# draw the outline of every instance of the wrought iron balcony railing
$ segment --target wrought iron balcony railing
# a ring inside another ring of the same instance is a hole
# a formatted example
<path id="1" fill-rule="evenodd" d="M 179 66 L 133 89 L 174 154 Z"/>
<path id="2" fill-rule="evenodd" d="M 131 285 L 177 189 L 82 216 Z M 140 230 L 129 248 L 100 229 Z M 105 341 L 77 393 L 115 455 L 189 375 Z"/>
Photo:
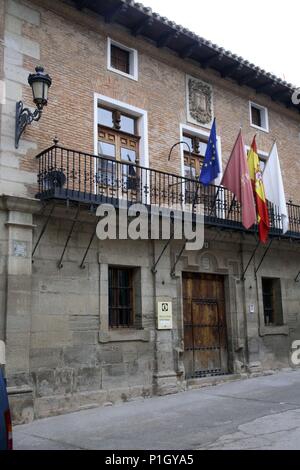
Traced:
<path id="1" fill-rule="evenodd" d="M 197 181 L 180 176 L 136 165 L 130 162 L 122 162 L 54 145 L 37 155 L 39 165 L 38 180 L 39 190 L 36 197 L 45 200 L 55 199 L 73 201 L 90 204 L 110 203 L 117 206 L 121 200 L 129 205 L 140 203 L 167 208 L 174 210 L 191 210 L 196 211 L 199 204 L 203 205 L 206 224 L 239 230 L 243 230 L 240 205 L 234 198 L 231 192 L 220 186 L 211 185 L 207 187 L 200 185 Z M 290 231 L 286 236 L 300 239 L 300 206 L 289 203 L 288 207 L 290 222 Z M 271 226 L 271 234 L 276 235 L 282 234 L 281 218 L 276 208 L 270 204 L 269 211 Z"/>

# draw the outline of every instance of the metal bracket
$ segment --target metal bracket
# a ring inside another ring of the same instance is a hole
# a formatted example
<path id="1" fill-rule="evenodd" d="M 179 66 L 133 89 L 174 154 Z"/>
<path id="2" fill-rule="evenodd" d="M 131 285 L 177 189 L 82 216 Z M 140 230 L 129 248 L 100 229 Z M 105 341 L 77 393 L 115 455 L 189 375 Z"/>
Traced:
<path id="1" fill-rule="evenodd" d="M 36 243 L 32 252 L 32 258 L 33 258 L 35 253 L 42 238 L 46 230 L 50 220 L 53 212 L 56 205 L 57 204 L 53 204 L 53 205 L 48 216 L 46 221 L 43 227 Z"/>
<path id="2" fill-rule="evenodd" d="M 267 255 L 267 254 L 269 251 L 274 240 L 275 239 L 271 239 L 271 240 L 267 248 L 264 253 L 263 257 L 262 257 L 260 262 L 255 272 L 255 277 L 257 277 L 257 274 L 260 268 L 263 263 L 264 260 Z"/>
<path id="3" fill-rule="evenodd" d="M 92 235 L 87 248 L 85 252 L 84 256 L 81 263 L 79 267 L 82 269 L 85 269 L 86 265 L 85 267 L 85 261 L 87 257 L 89 250 L 95 237 L 96 233 L 96 228 Z"/>
<path id="4" fill-rule="evenodd" d="M 176 267 L 185 249 L 186 243 L 186 239 L 185 242 L 181 250 L 178 255 L 176 260 L 171 270 L 170 274 L 172 278 L 176 277 L 175 274 Z"/>
<path id="5" fill-rule="evenodd" d="M 248 263 L 241 277 L 241 280 L 244 281 L 245 281 L 245 276 L 252 261 L 260 244 L 260 240 L 259 240 L 253 252 L 252 253 L 252 254 Z"/>
<path id="6" fill-rule="evenodd" d="M 15 139 L 15 148 L 19 148 L 19 141 L 27 125 L 30 125 L 34 121 L 38 121 L 41 117 L 42 113 L 42 109 L 36 108 L 33 114 L 28 108 L 24 108 L 24 105 L 22 101 L 16 102 L 16 116 Z"/>
<path id="7" fill-rule="evenodd" d="M 64 255 L 66 251 L 67 247 L 71 237 L 74 230 L 75 225 L 78 220 L 78 217 L 80 209 L 80 205 L 78 205 L 78 208 L 70 230 L 64 247 L 61 257 L 58 263 L 58 269 L 62 269 L 63 267 L 62 260 L 63 262 Z"/>
<path id="8" fill-rule="evenodd" d="M 173 239 L 174 235 L 174 232 L 170 237 L 170 238 L 166 243 L 162 251 L 157 260 L 151 269 L 152 273 L 155 274 L 157 273 L 157 271 L 156 269 L 163 255 Z"/>

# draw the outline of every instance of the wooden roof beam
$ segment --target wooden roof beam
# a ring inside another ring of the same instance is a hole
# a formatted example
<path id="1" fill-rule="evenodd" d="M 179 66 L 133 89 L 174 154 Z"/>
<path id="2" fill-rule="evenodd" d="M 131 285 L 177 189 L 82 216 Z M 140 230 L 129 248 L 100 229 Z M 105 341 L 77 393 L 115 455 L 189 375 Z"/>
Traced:
<path id="1" fill-rule="evenodd" d="M 119 4 L 111 8 L 110 8 L 104 13 L 105 23 L 109 23 L 113 22 L 116 16 L 120 13 L 128 12 L 127 11 L 130 5 L 124 4 L 123 2 Z"/>
<path id="2" fill-rule="evenodd" d="M 252 71 L 242 77 L 238 81 L 238 83 L 240 86 L 248 84 L 250 82 L 255 79 L 259 78 L 260 74 L 259 72 Z"/>
<path id="3" fill-rule="evenodd" d="M 179 55 L 183 59 L 189 58 L 193 53 L 195 51 L 199 44 L 195 42 L 187 46 L 181 51 Z"/>
<path id="4" fill-rule="evenodd" d="M 230 65 L 224 68 L 220 73 L 222 78 L 226 78 L 231 76 L 234 72 L 242 70 L 243 66 L 244 65 L 240 63 L 237 63 Z"/>
<path id="5" fill-rule="evenodd" d="M 175 39 L 179 37 L 180 34 L 179 31 L 177 31 L 173 30 L 168 32 L 162 33 L 157 42 L 157 47 L 160 48 L 166 47 L 171 40 L 171 39 Z"/>
<path id="6" fill-rule="evenodd" d="M 147 18 L 138 23 L 131 31 L 131 32 L 133 36 L 137 36 L 143 33 L 143 32 L 147 27 L 152 26 L 154 22 L 154 18 L 150 17 L 148 18 Z"/>
<path id="7" fill-rule="evenodd" d="M 211 65 L 216 58 L 219 58 L 220 60 L 220 53 L 215 53 L 208 57 L 208 58 L 201 61 L 201 64 L 202 68 L 206 69 L 207 68 Z"/>
<path id="8" fill-rule="evenodd" d="M 256 87 L 255 88 L 257 94 L 259 94 L 263 93 L 269 88 L 275 88 L 275 84 L 271 80 L 267 80 L 267 81 L 260 85 Z"/>

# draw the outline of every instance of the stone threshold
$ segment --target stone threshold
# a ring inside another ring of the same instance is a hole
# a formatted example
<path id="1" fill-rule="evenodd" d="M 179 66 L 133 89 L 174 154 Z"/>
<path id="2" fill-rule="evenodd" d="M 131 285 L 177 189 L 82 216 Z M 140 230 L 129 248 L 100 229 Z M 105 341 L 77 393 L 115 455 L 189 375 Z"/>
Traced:
<path id="1" fill-rule="evenodd" d="M 193 379 L 189 379 L 186 381 L 187 389 L 188 390 L 196 389 L 213 386 L 228 382 L 232 382 L 236 381 L 245 380 L 249 378 L 249 374 L 229 374 L 231 375 L 216 376 L 199 378 Z"/>
<path id="2" fill-rule="evenodd" d="M 7 387 L 7 390 L 8 396 L 13 395 L 21 395 L 29 393 L 33 393 L 33 389 L 30 387 L 25 385 L 23 386 L 19 386 Z"/>

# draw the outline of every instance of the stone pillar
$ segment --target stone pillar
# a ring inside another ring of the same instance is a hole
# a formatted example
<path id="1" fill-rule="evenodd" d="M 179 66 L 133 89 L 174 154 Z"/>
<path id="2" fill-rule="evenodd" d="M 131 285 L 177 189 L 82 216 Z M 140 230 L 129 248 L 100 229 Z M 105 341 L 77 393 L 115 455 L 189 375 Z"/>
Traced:
<path id="1" fill-rule="evenodd" d="M 33 398 L 30 375 L 30 345 L 31 323 L 32 265 L 33 226 L 33 213 L 39 209 L 40 204 L 37 200 L 2 196 L 2 206 L 7 214 L 7 245 L 6 282 L 5 334 L 6 350 L 6 373 L 8 380 L 8 388 L 14 421 L 20 423 L 28 422 L 33 419 Z"/>
<path id="2" fill-rule="evenodd" d="M 259 326 L 259 308 L 257 296 L 257 292 L 255 274 L 255 258 L 254 258 L 247 271 L 243 285 L 244 291 L 244 304 L 246 324 L 247 332 L 246 330 L 247 341 L 248 363 L 248 372 L 253 374 L 261 372 L 262 368 L 260 360 L 260 349 Z M 243 261 L 243 266 L 245 267 L 253 253 L 256 245 L 248 245 L 244 244 L 242 253 Z"/>
<path id="3" fill-rule="evenodd" d="M 170 272 L 171 270 L 171 254 L 169 247 L 157 266 L 157 271 L 154 275 L 154 288 L 155 310 L 157 316 L 157 302 L 172 302 L 173 320 L 173 330 L 162 331 L 156 328 L 155 339 L 155 363 L 153 379 L 154 377 L 154 393 L 158 395 L 165 395 L 178 392 L 181 387 L 180 377 L 175 365 L 177 361 L 175 356 L 178 349 L 178 325 L 177 321 L 179 300 L 177 296 L 177 280 L 171 278 Z M 162 241 L 155 243 L 155 260 L 159 256 L 166 242 Z"/>

